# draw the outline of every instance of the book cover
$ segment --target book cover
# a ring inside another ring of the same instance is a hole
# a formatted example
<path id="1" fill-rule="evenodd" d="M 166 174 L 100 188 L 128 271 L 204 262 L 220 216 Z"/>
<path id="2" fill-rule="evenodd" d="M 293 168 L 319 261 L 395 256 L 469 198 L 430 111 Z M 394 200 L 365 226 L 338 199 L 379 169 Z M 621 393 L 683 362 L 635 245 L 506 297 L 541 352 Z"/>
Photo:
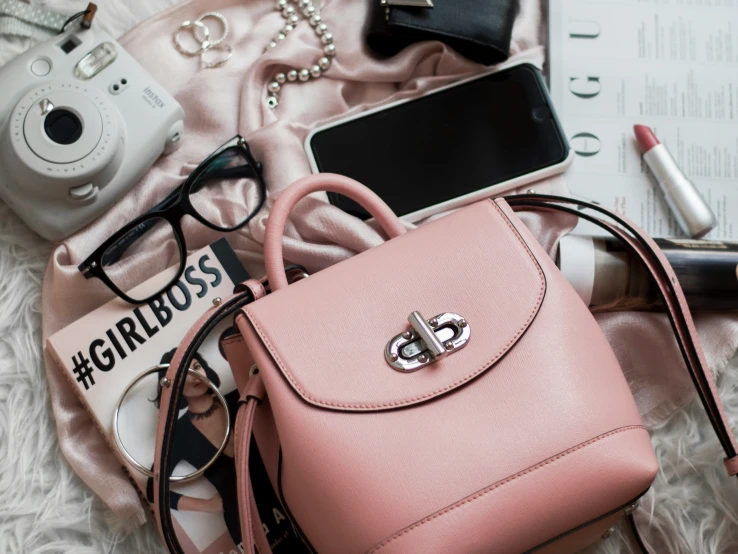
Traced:
<path id="1" fill-rule="evenodd" d="M 186 332 L 218 297 L 225 299 L 232 294 L 235 285 L 250 277 L 225 239 L 220 240 L 190 255 L 182 278 L 166 292 L 146 304 L 136 306 L 117 298 L 78 320 L 49 338 L 45 346 L 71 382 L 86 408 L 91 412 L 105 437 L 145 499 L 153 500 L 153 482 L 122 455 L 113 433 L 113 416 L 119 402 L 118 427 L 120 443 L 139 464 L 149 469 L 153 466 L 160 391 L 159 382 L 167 367 L 153 370 L 154 366 L 168 364 Z M 174 476 L 185 475 L 203 467 L 214 457 L 224 440 L 227 420 L 234 427 L 238 395 L 231 369 L 220 348 L 220 337 L 231 329 L 232 320 L 220 323 L 200 347 L 191 367 L 216 386 L 228 405 L 227 411 L 205 381 L 190 375 L 186 380 L 174 442 Z M 186 483 L 172 483 L 170 501 L 173 519 L 180 543 L 187 554 L 238 554 L 243 552 L 238 511 L 235 465 L 233 461 L 233 435 L 232 431 L 223 451 L 201 477 Z M 290 524 L 258 456 L 251 456 L 250 467 L 257 505 L 275 554 L 305 551 Z M 132 386 L 120 404 L 121 396 L 136 378 L 150 368 L 151 373 Z M 169 277 L 163 272 L 139 286 L 151 287 L 153 281 L 163 281 Z"/>

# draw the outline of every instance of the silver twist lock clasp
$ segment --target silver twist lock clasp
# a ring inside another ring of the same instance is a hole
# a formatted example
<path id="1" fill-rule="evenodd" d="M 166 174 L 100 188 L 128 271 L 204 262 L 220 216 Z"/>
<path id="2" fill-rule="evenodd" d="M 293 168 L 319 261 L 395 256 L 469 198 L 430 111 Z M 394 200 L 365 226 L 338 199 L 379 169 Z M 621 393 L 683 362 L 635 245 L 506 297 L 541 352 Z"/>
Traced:
<path id="1" fill-rule="evenodd" d="M 468 342 L 470 335 L 470 327 L 467 321 L 462 316 L 452 313 L 444 313 L 427 320 L 416 310 L 407 317 L 412 328 L 392 338 L 387 344 L 385 350 L 385 358 L 392 368 L 402 372 L 413 372 L 443 358 L 451 353 L 463 348 Z"/>

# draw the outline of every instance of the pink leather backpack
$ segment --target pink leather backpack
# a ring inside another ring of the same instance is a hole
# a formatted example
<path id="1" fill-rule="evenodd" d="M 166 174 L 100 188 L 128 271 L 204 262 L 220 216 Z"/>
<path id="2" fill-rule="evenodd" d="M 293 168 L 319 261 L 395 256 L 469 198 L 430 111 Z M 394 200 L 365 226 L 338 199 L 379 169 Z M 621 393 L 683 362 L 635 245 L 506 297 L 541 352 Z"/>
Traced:
<path id="1" fill-rule="evenodd" d="M 172 440 L 185 373 L 200 343 L 217 322 L 233 315 L 240 333 L 224 343 L 242 396 L 235 432 L 239 503 L 245 547 L 270 552 L 254 503 L 248 467 L 252 436 L 294 528 L 311 551 L 330 554 L 499 553 L 572 553 L 595 541 L 624 514 L 632 521 L 632 507 L 649 488 L 658 469 L 654 452 L 619 364 L 590 312 L 514 212 L 519 209 L 566 211 L 588 219 L 622 239 L 651 271 L 661 289 L 684 359 L 725 452 L 729 474 L 738 472 L 735 438 L 727 423 L 679 284 L 658 247 L 633 224 L 601 208 L 570 199 L 533 194 L 479 202 L 409 232 L 383 202 L 369 190 L 345 177 L 323 174 L 300 179 L 277 198 L 266 228 L 265 257 L 270 295 L 258 280 L 247 281 L 242 291 L 205 314 L 180 346 L 166 376 L 172 384 L 162 392 L 155 471 L 156 518 L 170 552 L 182 553 L 167 504 Z M 366 207 L 390 238 L 386 243 L 288 286 L 282 258 L 282 233 L 290 210 L 304 195 L 323 190 L 344 194 Z M 588 214 L 593 210 L 609 217 L 612 224 Z"/>

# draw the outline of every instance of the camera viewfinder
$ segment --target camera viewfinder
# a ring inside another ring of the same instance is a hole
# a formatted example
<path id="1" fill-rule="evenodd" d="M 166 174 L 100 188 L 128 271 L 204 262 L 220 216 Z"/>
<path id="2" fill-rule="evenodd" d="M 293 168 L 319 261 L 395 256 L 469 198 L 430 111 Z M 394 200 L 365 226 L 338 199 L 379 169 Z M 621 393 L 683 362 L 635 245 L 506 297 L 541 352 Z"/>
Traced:
<path id="1" fill-rule="evenodd" d="M 74 35 L 70 35 L 57 46 L 66 54 L 70 53 L 78 47 L 81 42 L 79 38 Z"/>

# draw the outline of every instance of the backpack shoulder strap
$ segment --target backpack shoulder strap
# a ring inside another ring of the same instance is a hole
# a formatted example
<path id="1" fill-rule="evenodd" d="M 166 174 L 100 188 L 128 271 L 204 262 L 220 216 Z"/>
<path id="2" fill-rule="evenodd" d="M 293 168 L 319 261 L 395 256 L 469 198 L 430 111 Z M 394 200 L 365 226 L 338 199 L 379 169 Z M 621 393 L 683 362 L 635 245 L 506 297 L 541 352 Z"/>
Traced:
<path id="1" fill-rule="evenodd" d="M 727 418 L 712 374 L 707 365 L 687 302 L 673 269 L 656 243 L 632 221 L 600 206 L 576 199 L 538 194 L 526 194 L 503 198 L 513 210 L 554 211 L 568 213 L 584 219 L 604 229 L 622 241 L 644 264 L 654 279 L 667 310 L 671 325 L 689 373 L 714 430 L 725 453 L 724 463 L 728 474 L 732 476 L 738 474 L 738 457 L 736 453 L 736 440 Z M 648 552 L 635 525 L 635 521 L 631 512 L 628 516 L 628 522 L 642 551 Z M 587 212 L 595 212 L 609 219 L 605 221 Z"/>

